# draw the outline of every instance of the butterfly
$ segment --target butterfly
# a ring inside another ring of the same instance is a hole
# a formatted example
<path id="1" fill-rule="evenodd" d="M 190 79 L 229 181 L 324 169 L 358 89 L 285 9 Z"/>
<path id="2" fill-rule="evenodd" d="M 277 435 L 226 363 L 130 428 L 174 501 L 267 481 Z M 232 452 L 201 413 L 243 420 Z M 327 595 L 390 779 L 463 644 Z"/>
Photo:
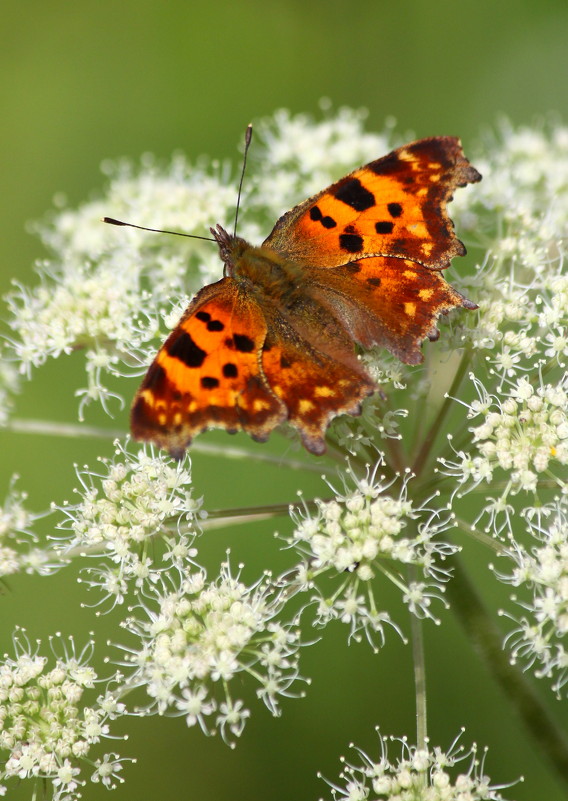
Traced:
<path id="1" fill-rule="evenodd" d="M 422 362 L 421 341 L 438 337 L 436 318 L 456 307 L 474 309 L 478 307 L 450 286 L 441 274 L 453 257 L 466 254 L 445 208 L 456 188 L 482 179 L 465 157 L 458 138 L 436 137 L 412 142 L 358 169 L 282 215 L 261 246 L 255 246 L 217 226 L 210 229 L 224 265 L 224 278 L 199 290 L 151 364 L 134 399 L 131 411 L 131 432 L 136 439 L 151 441 L 180 460 L 194 437 L 207 428 L 221 428 L 232 434 L 243 430 L 258 442 L 265 442 L 275 427 L 286 421 L 298 431 L 305 449 L 317 456 L 325 451 L 325 432 L 332 418 L 340 414 L 360 415 L 362 401 L 378 389 L 357 355 L 355 346 L 385 348 L 407 365 Z"/>

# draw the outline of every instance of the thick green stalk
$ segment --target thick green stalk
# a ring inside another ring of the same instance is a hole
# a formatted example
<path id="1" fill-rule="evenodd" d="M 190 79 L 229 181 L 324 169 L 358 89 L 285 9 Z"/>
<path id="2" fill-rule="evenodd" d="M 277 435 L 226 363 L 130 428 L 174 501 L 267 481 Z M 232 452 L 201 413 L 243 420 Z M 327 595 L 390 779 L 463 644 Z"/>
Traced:
<path id="1" fill-rule="evenodd" d="M 465 351 L 459 364 L 453 379 L 452 384 L 434 420 L 422 442 L 420 449 L 413 462 L 412 467 L 412 472 L 419 477 L 430 455 L 432 447 L 444 423 L 456 396 L 460 385 L 469 365 L 471 357 L 469 352 Z"/>
<path id="2" fill-rule="evenodd" d="M 446 595 L 454 612 L 458 617 L 476 650 L 503 691 L 514 707 L 537 746 L 549 760 L 568 791 L 568 738 L 550 715 L 539 696 L 520 670 L 510 663 L 507 653 L 503 648 L 503 636 L 485 607 L 482 600 L 468 576 L 461 560 L 457 556 L 448 561 L 453 570 L 453 578 L 446 586 Z"/>

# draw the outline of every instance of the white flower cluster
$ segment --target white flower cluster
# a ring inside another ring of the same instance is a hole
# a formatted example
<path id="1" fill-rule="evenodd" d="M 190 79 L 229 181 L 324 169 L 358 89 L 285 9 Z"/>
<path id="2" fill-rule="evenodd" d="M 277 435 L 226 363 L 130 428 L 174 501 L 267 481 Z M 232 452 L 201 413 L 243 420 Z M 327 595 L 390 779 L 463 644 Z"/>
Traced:
<path id="1" fill-rule="evenodd" d="M 380 759 L 374 760 L 361 749 L 357 749 L 361 764 L 353 765 L 344 760 L 345 764 L 340 776 L 343 785 L 328 782 L 332 789 L 333 801 L 365 801 L 371 798 L 377 801 L 505 801 L 499 791 L 503 787 L 491 786 L 489 777 L 485 775 L 484 758 L 480 761 L 477 755 L 477 748 L 475 744 L 467 751 L 457 745 L 458 737 L 447 752 L 439 748 L 410 746 L 405 739 L 389 738 L 392 742 L 400 743 L 402 754 L 395 762 L 388 759 L 388 739 L 379 734 L 380 746 Z M 457 767 L 463 761 L 469 761 L 466 770 L 457 771 Z"/>
<path id="2" fill-rule="evenodd" d="M 123 602 L 125 594 L 132 585 L 139 589 L 155 580 L 162 569 L 183 566 L 196 553 L 190 544 L 199 529 L 198 521 L 200 501 L 193 499 L 190 472 L 179 463 L 174 462 L 162 452 L 156 455 L 141 445 L 133 454 L 117 444 L 117 458 L 113 461 L 101 460 L 106 468 L 103 476 L 87 470 L 79 471 L 81 501 L 78 505 L 58 507 L 67 516 L 60 528 L 70 530 L 70 535 L 61 540 L 57 549 L 64 560 L 77 553 L 109 558 L 100 567 L 88 570 L 89 584 L 97 588 L 114 604 Z M 166 546 L 161 562 L 151 558 L 158 553 L 156 540 L 162 540 Z"/>
<path id="3" fill-rule="evenodd" d="M 32 521 L 32 515 L 24 509 L 23 503 L 26 499 L 26 495 L 14 489 L 15 480 L 13 479 L 8 495 L 3 505 L 0 509 L 0 577 L 18 572 L 21 568 L 21 556 L 19 546 L 24 538 L 29 537 L 29 528 Z"/>
<path id="4" fill-rule="evenodd" d="M 459 319 L 463 337 L 476 349 L 490 350 L 490 360 L 502 376 L 529 369 L 533 358 L 562 361 L 568 354 L 568 282 L 564 267 L 567 255 L 568 205 L 568 128 L 552 125 L 547 129 L 514 128 L 504 123 L 498 137 L 487 143 L 483 151 L 473 159 L 484 178 L 473 194 L 459 193 L 452 208 L 456 210 L 459 228 L 470 228 L 484 252 L 481 269 L 468 290 L 480 307 L 478 323 L 472 326 L 473 315 L 465 315 Z"/>
<path id="5" fill-rule="evenodd" d="M 65 209 L 38 228 L 45 245 L 55 254 L 39 266 L 40 284 L 31 290 L 20 285 L 9 299 L 13 337 L 11 347 L 22 372 L 29 374 L 31 368 L 43 364 L 47 358 L 68 354 L 78 348 L 87 349 L 87 388 L 79 391 L 83 404 L 95 399 L 105 404 L 110 394 L 103 375 L 147 363 L 160 331 L 158 317 L 171 311 L 173 297 L 178 298 L 221 276 L 221 264 L 215 248 L 201 241 L 115 228 L 101 223 L 101 216 L 125 217 L 130 221 L 155 228 L 160 226 L 208 236 L 208 226 L 220 220 L 224 222 L 235 203 L 236 195 L 224 172 L 215 167 L 191 166 L 179 155 L 168 168 L 159 167 L 147 156 L 139 173 L 125 162 L 105 166 L 111 180 L 105 198 L 84 205 L 76 211 Z"/>
<path id="6" fill-rule="evenodd" d="M 92 750 L 101 740 L 110 737 L 109 721 L 124 714 L 124 707 L 109 691 L 97 698 L 95 705 L 85 706 L 84 694 L 99 680 L 90 664 L 93 648 L 91 642 L 77 655 L 72 639 L 65 643 L 57 639 L 51 641 L 52 653 L 59 646 L 62 652 L 51 667 L 47 659 L 32 648 L 21 630 L 14 637 L 16 658 L 5 656 L 0 663 L 0 751 L 2 755 L 0 773 L 0 794 L 7 793 L 8 786 L 27 778 L 39 780 L 53 787 L 52 801 L 71 801 L 80 797 L 80 789 L 86 782 L 80 778 L 82 765 L 93 766 Z M 115 754 L 107 754 L 97 765 L 91 778 L 112 788 L 124 761 Z"/>
<path id="7" fill-rule="evenodd" d="M 476 210 L 468 207 L 466 225 L 492 241 L 494 227 L 500 226 L 500 247 L 491 249 L 496 253 L 512 258 L 523 268 L 537 272 L 543 271 L 542 257 L 560 239 L 565 237 L 568 218 L 568 128 L 554 123 L 537 127 L 522 126 L 516 129 L 509 122 L 502 122 L 496 136 L 487 138 L 482 151 L 474 159 L 484 178 L 476 194 L 479 205 Z"/>
<path id="8" fill-rule="evenodd" d="M 14 316 L 13 326 L 19 341 L 14 348 L 24 370 L 29 373 L 29 366 L 40 366 L 48 356 L 57 357 L 78 348 L 113 342 L 118 349 L 125 349 L 132 332 L 132 319 L 136 314 L 141 299 L 136 274 L 140 268 L 131 259 L 120 255 L 103 260 L 97 269 L 84 261 L 80 263 L 71 260 L 61 267 L 62 275 L 46 272 L 39 287 L 31 291 L 22 287 L 19 294 L 12 297 L 11 310 Z"/>
<path id="9" fill-rule="evenodd" d="M 375 578 L 380 575 L 390 580 L 401 590 L 403 599 L 413 614 L 423 617 L 434 617 L 430 608 L 432 597 L 439 597 L 443 581 L 448 577 L 439 562 L 456 551 L 455 547 L 435 539 L 450 524 L 451 516 L 428 509 L 425 505 L 416 509 L 407 498 L 409 476 L 398 482 L 398 493 L 394 496 L 388 492 L 395 483 L 375 476 L 381 464 L 380 460 L 364 479 L 359 479 L 350 471 L 350 476 L 357 488 L 341 494 L 334 489 L 335 499 L 330 501 L 317 500 L 315 515 L 305 506 L 303 510 L 290 512 L 296 526 L 290 542 L 308 559 L 305 580 L 320 591 L 318 618 L 321 625 L 335 618 L 349 624 L 352 636 L 362 629 L 371 642 L 376 632 L 382 641 L 383 624 L 392 622 L 387 612 L 381 611 L 376 596 Z M 327 587 L 330 572 L 339 582 L 331 594 L 322 591 L 317 579 L 325 573 Z M 425 581 L 410 581 L 403 573 L 403 567 L 411 565 L 419 568 Z"/>
<path id="10" fill-rule="evenodd" d="M 241 700 L 231 697 L 229 683 L 239 674 L 246 673 L 260 685 L 257 693 L 274 715 L 279 713 L 279 696 L 293 694 L 289 688 L 298 681 L 297 653 L 300 646 L 299 631 L 294 625 L 278 622 L 287 597 L 266 577 L 250 586 L 231 574 L 229 563 L 224 563 L 217 581 L 208 582 L 204 570 L 195 571 L 180 580 L 177 588 L 169 590 L 165 579 L 137 607 L 138 617 L 132 616 L 125 623 L 125 628 L 139 640 L 139 647 L 129 647 L 126 653 L 126 661 L 135 667 L 130 680 L 134 686 L 143 686 L 152 700 L 145 711 L 183 715 L 188 726 L 198 724 L 206 734 L 213 734 L 217 729 L 228 744 L 241 734 L 250 712 Z"/>
<path id="11" fill-rule="evenodd" d="M 501 396 L 487 394 L 481 382 L 475 381 L 480 398 L 470 403 L 468 418 L 482 417 L 484 422 L 470 429 L 476 454 L 458 453 L 455 461 L 439 459 L 445 473 L 459 476 L 463 484 L 477 485 L 481 482 L 492 483 L 496 470 L 501 469 L 507 478 L 500 498 L 505 499 L 511 492 L 537 492 L 539 477 L 543 474 L 566 492 L 566 466 L 568 462 L 568 375 L 555 384 L 537 383 L 524 376 L 509 384 L 506 392 L 502 391 Z"/>
<path id="12" fill-rule="evenodd" d="M 527 590 L 533 598 L 526 600 L 524 596 L 512 598 L 524 609 L 522 616 L 516 620 L 518 626 L 507 637 L 515 659 L 534 669 L 537 676 L 552 680 L 555 692 L 560 695 L 568 682 L 568 501 L 564 497 L 550 504 L 526 510 L 524 515 L 527 531 L 531 537 L 530 547 L 526 547 L 516 538 L 507 553 L 514 564 L 512 572 L 506 575 L 500 573 L 499 578 L 522 590 Z"/>

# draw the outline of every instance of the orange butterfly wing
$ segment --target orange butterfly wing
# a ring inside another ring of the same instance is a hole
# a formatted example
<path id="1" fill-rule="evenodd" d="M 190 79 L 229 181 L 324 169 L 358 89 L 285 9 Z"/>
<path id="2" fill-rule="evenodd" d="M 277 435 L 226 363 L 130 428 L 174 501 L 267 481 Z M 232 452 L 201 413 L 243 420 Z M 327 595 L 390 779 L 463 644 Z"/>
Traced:
<path id="1" fill-rule="evenodd" d="M 354 353 L 353 340 L 319 299 L 306 294 L 301 300 L 285 309 L 269 304 L 264 309 L 268 324 L 268 333 L 262 354 L 262 369 L 272 390 L 282 400 L 288 411 L 288 422 L 299 431 L 304 447 L 313 454 L 322 454 L 325 450 L 324 433 L 332 418 L 341 413 L 359 415 L 361 401 L 376 390 L 376 385 L 364 369 Z"/>
<path id="2" fill-rule="evenodd" d="M 447 283 L 438 271 L 448 266 L 454 256 L 465 254 L 465 248 L 456 236 L 446 208 L 456 188 L 482 179 L 464 156 L 459 139 L 450 136 L 420 140 L 405 146 L 357 170 L 283 215 L 263 245 L 273 249 L 286 258 L 305 264 L 306 291 L 317 298 L 339 319 L 356 343 L 368 348 L 376 345 L 385 347 L 405 363 L 415 364 L 423 361 L 420 344 L 425 338 L 436 339 L 438 335 L 435 323 L 438 317 L 456 307 L 478 308 Z"/>
<path id="3" fill-rule="evenodd" d="M 195 435 L 207 428 L 223 428 L 232 434 L 243 429 L 258 441 L 265 441 L 275 426 L 288 416 L 284 404 L 270 389 L 260 366 L 260 357 L 267 333 L 266 321 L 257 304 L 249 297 L 243 295 L 234 279 L 227 277 L 216 283 L 205 287 L 196 295 L 177 326 L 163 345 L 149 369 L 134 399 L 131 412 L 131 430 L 136 439 L 150 440 L 180 459 Z"/>
<path id="4" fill-rule="evenodd" d="M 390 257 L 368 257 L 341 267 L 310 271 L 310 291 L 348 331 L 353 341 L 367 348 L 374 346 L 385 347 L 405 364 L 418 364 L 424 360 L 420 345 L 424 339 L 436 340 L 439 335 L 436 325 L 437 318 L 458 306 L 471 309 L 478 308 L 449 285 L 440 273 L 413 261 Z"/>
<path id="5" fill-rule="evenodd" d="M 362 167 L 294 208 L 282 216 L 263 245 L 272 248 L 285 257 L 310 267 L 337 267 L 368 256 L 390 256 L 410 259 L 431 268 L 447 267 L 452 257 L 465 254 L 465 248 L 455 235 L 446 207 L 456 188 L 482 179 L 464 156 L 459 139 L 451 137 L 437 137 L 414 142 Z"/>

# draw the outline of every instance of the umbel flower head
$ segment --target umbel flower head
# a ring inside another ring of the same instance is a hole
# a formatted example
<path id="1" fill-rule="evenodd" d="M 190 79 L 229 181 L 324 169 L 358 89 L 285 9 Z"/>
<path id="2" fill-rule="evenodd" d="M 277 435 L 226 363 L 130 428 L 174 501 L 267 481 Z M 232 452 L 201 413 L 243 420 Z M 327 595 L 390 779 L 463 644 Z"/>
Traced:
<path id="1" fill-rule="evenodd" d="M 298 653 L 300 642 L 298 627 L 282 620 L 287 595 L 266 576 L 248 587 L 237 575 L 233 575 L 228 561 L 222 565 L 219 577 L 213 581 L 208 580 L 205 571 L 197 570 L 179 578 L 175 584 L 167 580 L 158 581 L 151 595 L 141 602 L 135 613 L 126 620 L 125 626 L 139 644 L 125 649 L 125 664 L 134 667 L 129 680 L 133 686 L 143 685 L 151 700 L 144 711 L 183 715 L 189 727 L 198 724 L 207 735 L 219 730 L 224 740 L 231 744 L 242 732 L 250 712 L 242 700 L 234 697 L 232 688 L 240 674 L 248 674 L 258 685 L 257 694 L 274 714 L 279 714 L 279 697 L 294 694 L 293 688 L 299 680 Z"/>
<path id="2" fill-rule="evenodd" d="M 452 524 L 446 509 L 432 509 L 427 502 L 415 508 L 409 497 L 410 475 L 388 481 L 377 473 L 385 463 L 381 459 L 359 479 L 350 468 L 345 473 L 345 491 L 341 493 L 332 487 L 335 497 L 328 501 L 315 500 L 315 514 L 306 506 L 290 512 L 296 526 L 289 543 L 309 560 L 302 577 L 309 587 L 317 589 L 318 621 L 321 626 L 336 618 L 349 625 L 351 635 L 356 637 L 361 630 L 376 647 L 376 641 L 383 642 L 385 625 L 389 624 L 398 630 L 387 611 L 382 610 L 377 591 L 377 576 L 394 583 L 411 612 L 419 617 L 434 617 L 431 607 L 432 600 L 440 597 L 448 574 L 441 564 L 446 557 L 456 552 L 457 547 L 436 538 Z M 412 564 L 421 571 L 421 580 L 409 581 L 404 571 Z M 335 579 L 330 590 L 330 575 Z"/>
<path id="3" fill-rule="evenodd" d="M 537 677 L 551 679 L 553 688 L 560 697 L 568 681 L 568 498 L 564 496 L 545 506 L 524 509 L 524 519 L 526 530 L 530 537 L 528 546 L 522 543 L 519 538 L 509 537 L 511 545 L 505 552 L 514 565 L 510 573 L 498 573 L 499 578 L 517 588 L 523 595 L 513 594 L 512 599 L 523 611 L 517 614 L 507 613 L 517 624 L 507 637 L 514 659 L 533 669 Z"/>
<path id="4" fill-rule="evenodd" d="M 379 801 L 505 801 L 500 792 L 503 786 L 491 785 L 489 777 L 485 773 L 485 754 L 480 760 L 475 743 L 467 751 L 458 742 L 461 733 L 446 752 L 438 747 L 432 747 L 428 742 L 422 747 L 410 746 L 406 739 L 384 737 L 377 731 L 379 738 L 379 759 L 374 759 L 358 748 L 359 764 L 354 765 L 346 761 L 340 777 L 342 784 L 328 783 L 331 787 L 334 801 L 365 801 L 370 798 Z M 401 755 L 396 759 L 389 758 L 389 740 L 400 747 Z"/>
<path id="5" fill-rule="evenodd" d="M 109 789 L 115 785 L 124 760 L 114 753 L 106 754 L 92 773 L 93 752 L 101 741 L 110 737 L 110 722 L 125 713 L 124 706 L 108 688 L 87 706 L 84 697 L 100 680 L 90 664 L 93 650 L 92 642 L 78 653 L 72 638 L 65 642 L 59 637 L 51 640 L 53 663 L 45 656 L 40 655 L 38 647 L 32 648 L 24 632 L 19 630 L 14 637 L 14 657 L 5 656 L 0 663 L 0 752 L 3 756 L 0 773 L 0 794 L 6 793 L 8 786 L 24 779 L 43 780 L 44 785 L 52 788 L 51 801 L 71 801 L 80 797 L 86 770 L 94 781 L 102 781 Z"/>
<path id="6" fill-rule="evenodd" d="M 561 490 L 565 485 L 566 466 L 568 462 L 568 375 L 553 383 L 547 383 L 537 374 L 538 378 L 523 375 L 514 380 L 505 380 L 499 394 L 490 395 L 478 379 L 472 376 L 472 380 L 480 396 L 469 404 L 468 418 L 481 422 L 470 428 L 472 441 L 470 453 L 459 452 L 453 460 L 440 460 L 443 472 L 458 477 L 462 485 L 471 486 L 491 482 L 496 474 L 506 477 L 507 483 L 503 491 L 503 498 L 520 491 L 533 492 L 538 490 L 539 474 L 546 474 Z"/>
<path id="7" fill-rule="evenodd" d="M 98 557 L 100 565 L 87 571 L 89 585 L 98 589 L 111 604 L 122 603 L 129 588 L 133 586 L 140 589 L 147 583 L 152 584 L 167 566 L 179 566 L 196 554 L 191 544 L 199 530 L 199 500 L 194 500 L 189 469 L 180 463 L 174 463 L 162 453 L 155 454 L 140 446 L 133 452 L 116 442 L 115 460 L 102 460 L 104 471 L 102 475 L 86 469 L 78 471 L 81 501 L 77 504 L 58 507 L 66 519 L 59 527 L 71 532 L 57 544 L 56 551 L 63 560 L 76 553 Z M 160 557 L 159 543 L 164 546 Z"/>

